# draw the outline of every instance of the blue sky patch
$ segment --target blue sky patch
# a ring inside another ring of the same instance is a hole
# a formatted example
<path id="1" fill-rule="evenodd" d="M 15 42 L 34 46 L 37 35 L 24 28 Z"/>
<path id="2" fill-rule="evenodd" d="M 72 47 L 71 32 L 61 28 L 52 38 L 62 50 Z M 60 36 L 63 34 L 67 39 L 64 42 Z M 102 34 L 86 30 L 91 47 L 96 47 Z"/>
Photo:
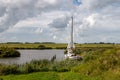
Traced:
<path id="1" fill-rule="evenodd" d="M 81 3 L 82 5 L 81 0 L 73 0 L 73 4 L 77 6 L 79 6 Z"/>

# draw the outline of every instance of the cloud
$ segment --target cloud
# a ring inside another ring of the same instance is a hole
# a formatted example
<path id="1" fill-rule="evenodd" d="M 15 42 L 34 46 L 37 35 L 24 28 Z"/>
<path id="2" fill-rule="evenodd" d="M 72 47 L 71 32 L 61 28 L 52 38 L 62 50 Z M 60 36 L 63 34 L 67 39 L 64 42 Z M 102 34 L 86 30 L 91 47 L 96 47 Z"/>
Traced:
<path id="1" fill-rule="evenodd" d="M 42 41 L 49 40 L 58 42 L 63 41 L 61 42 L 67 41 L 67 37 L 69 36 L 71 16 L 72 14 L 74 17 L 74 31 L 75 37 L 78 42 L 83 41 L 97 41 L 95 37 L 101 36 L 98 38 L 102 40 L 108 40 L 104 37 L 109 36 L 109 33 L 117 33 L 115 34 L 111 34 L 111 37 L 110 35 L 109 39 L 114 36 L 119 34 L 120 30 L 120 0 L 80 0 L 81 4 L 78 6 L 77 7 L 74 3 L 73 5 L 73 0 L 0 0 L 0 34 L 5 33 L 4 36 L 9 37 L 16 37 L 18 41 L 19 40 L 25 41 L 24 40 L 26 39 L 22 39 L 26 37 L 21 37 L 21 39 L 15 36 L 21 35 L 22 36 L 24 32 L 24 36 L 28 37 L 28 35 L 32 37 L 31 41 L 32 40 L 37 40 L 37 39 L 38 35 L 43 38 L 39 38 L 39 40 L 41 39 Z M 12 34 L 10 36 L 6 35 L 8 34 Z M 117 40 L 119 40 L 117 36 L 116 36 Z M 54 36 L 58 37 L 56 38 L 56 40 Z M 114 41 L 113 38 L 112 39 L 112 41 Z M 15 38 L 11 39 L 12 40 Z M 32 39 L 35 38 L 36 38 L 36 39 Z M 52 36 L 52 40 L 51 38 Z"/>
<path id="2" fill-rule="evenodd" d="M 120 3 L 120 0 L 82 0 L 83 5 L 82 6 L 86 9 L 90 11 L 93 10 L 97 10 L 102 9 L 106 7 L 111 5 L 118 4 Z"/>
<path id="3" fill-rule="evenodd" d="M 55 0 L 50 1 L 46 0 L 41 0 L 43 1 L 39 0 L 34 0 L 36 1 L 32 0 L 9 0 L 3 1 L 5 0 L 0 0 L 0 3 L 2 3 L 0 7 L 0 17 L 1 15 L 0 20 L 0 32 L 1 32 L 9 28 L 10 27 L 11 27 L 18 23 L 19 21 L 24 20 L 28 18 L 31 18 L 41 14 L 41 12 L 43 12 L 50 9 L 53 10 L 51 9 L 57 5 L 55 4 L 57 4 Z"/>
<path id="4" fill-rule="evenodd" d="M 68 23 L 69 23 L 69 18 L 65 16 L 61 17 L 53 20 L 53 22 L 48 25 L 52 28 L 56 28 L 54 29 L 60 30 L 66 28 Z"/>
<path id="5" fill-rule="evenodd" d="M 88 28 L 92 28 L 95 24 L 96 20 L 94 19 L 99 15 L 97 14 L 92 14 L 88 16 L 89 17 L 84 18 L 82 24 L 81 23 L 80 27 L 85 29 Z"/>
<path id="6" fill-rule="evenodd" d="M 39 34 L 43 32 L 43 29 L 41 28 L 37 28 L 35 31 L 36 34 Z"/>
<path id="7" fill-rule="evenodd" d="M 53 39 L 57 39 L 57 38 L 54 34 Z"/>
<path id="8" fill-rule="evenodd" d="M 48 12 L 58 10 L 62 10 L 64 9 L 69 10 L 71 9 L 73 5 L 72 2 L 71 2 L 68 0 L 61 0 L 63 1 L 55 0 L 0 0 L 1 5 L 0 6 L 0 32 L 1 32 L 8 29 L 9 27 L 13 27 L 15 25 L 19 22 L 28 18 L 31 18 L 36 16 L 39 15 L 44 12 Z M 64 4 L 67 3 L 68 3 L 68 5 Z M 60 5 L 63 4 L 62 6 Z"/>
<path id="9" fill-rule="evenodd" d="M 120 40 L 119 40 L 120 38 L 117 37 L 119 33 L 120 29 L 120 5 L 117 4 L 120 4 L 120 1 L 118 0 L 82 0 L 82 4 L 81 5 L 78 9 L 75 17 L 77 20 L 78 21 L 76 25 L 75 26 L 76 30 L 75 28 L 75 40 L 76 38 L 78 42 L 94 42 L 105 41 L 106 38 L 106 41 L 115 42 L 119 42 Z M 107 37 L 108 35 L 109 37 L 109 38 Z M 114 40 L 113 38 L 114 36 Z"/>

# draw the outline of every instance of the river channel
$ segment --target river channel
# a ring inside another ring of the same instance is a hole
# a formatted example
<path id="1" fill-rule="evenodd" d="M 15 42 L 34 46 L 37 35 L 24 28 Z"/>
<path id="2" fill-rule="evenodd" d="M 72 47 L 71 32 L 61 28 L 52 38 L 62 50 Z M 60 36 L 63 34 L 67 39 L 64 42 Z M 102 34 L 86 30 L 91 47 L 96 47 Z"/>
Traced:
<path id="1" fill-rule="evenodd" d="M 22 64 L 28 62 L 30 62 L 32 60 L 39 60 L 46 59 L 50 60 L 55 54 L 56 56 L 56 60 L 58 60 L 59 61 L 64 59 L 64 50 L 17 50 L 20 52 L 21 56 L 20 57 L 12 58 L 0 58 L 0 63 L 9 64 Z"/>

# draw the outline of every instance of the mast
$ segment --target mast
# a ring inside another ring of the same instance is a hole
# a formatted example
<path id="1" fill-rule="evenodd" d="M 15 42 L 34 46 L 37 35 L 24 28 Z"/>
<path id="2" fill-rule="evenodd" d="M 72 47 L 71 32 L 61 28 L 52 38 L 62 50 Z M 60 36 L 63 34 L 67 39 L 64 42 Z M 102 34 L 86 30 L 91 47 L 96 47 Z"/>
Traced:
<path id="1" fill-rule="evenodd" d="M 70 43 L 68 43 L 67 50 L 68 55 L 69 54 L 73 54 L 73 49 L 75 48 L 73 40 L 73 16 L 71 16 L 71 26 L 70 39 Z"/>
<path id="2" fill-rule="evenodd" d="M 75 48 L 73 40 L 73 30 L 74 32 L 73 28 L 75 26 L 73 26 L 74 24 L 73 19 L 73 15 L 71 18 L 71 25 L 70 29 L 71 27 L 70 34 L 70 43 L 68 43 L 67 50 L 67 54 L 65 54 L 65 58 L 68 59 L 82 59 L 80 56 L 75 54 L 74 52 Z"/>
<path id="3" fill-rule="evenodd" d="M 71 43 L 70 41 L 71 45 L 71 48 L 75 47 L 72 45 L 74 45 L 73 40 L 73 15 L 71 18 L 72 22 L 71 23 Z"/>

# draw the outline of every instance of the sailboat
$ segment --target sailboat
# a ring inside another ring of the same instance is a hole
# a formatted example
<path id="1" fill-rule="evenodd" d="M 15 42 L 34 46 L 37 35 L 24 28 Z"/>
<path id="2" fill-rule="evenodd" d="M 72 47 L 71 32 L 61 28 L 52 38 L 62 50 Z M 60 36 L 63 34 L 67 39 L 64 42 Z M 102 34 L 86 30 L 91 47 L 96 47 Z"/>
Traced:
<path id="1" fill-rule="evenodd" d="M 65 54 L 65 58 L 68 59 L 77 59 L 82 58 L 78 55 L 77 55 L 74 53 L 75 47 L 73 40 L 73 15 L 71 18 L 72 22 L 71 20 L 71 28 L 70 39 L 70 43 L 68 43 L 67 50 L 67 54 Z"/>

